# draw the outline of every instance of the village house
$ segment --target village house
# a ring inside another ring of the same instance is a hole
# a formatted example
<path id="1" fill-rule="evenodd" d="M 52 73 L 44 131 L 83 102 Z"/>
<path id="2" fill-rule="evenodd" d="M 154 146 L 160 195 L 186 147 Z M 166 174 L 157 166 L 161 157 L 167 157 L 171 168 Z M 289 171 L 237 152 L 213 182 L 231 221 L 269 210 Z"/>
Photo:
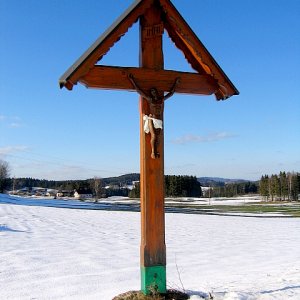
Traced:
<path id="1" fill-rule="evenodd" d="M 93 194 L 91 190 L 86 188 L 87 189 L 79 189 L 75 190 L 74 195 L 75 198 L 78 199 L 88 199 L 93 197 Z"/>
<path id="2" fill-rule="evenodd" d="M 60 190 L 56 193 L 56 197 L 60 198 L 61 197 L 72 197 L 74 196 L 74 192 L 69 190 Z"/>

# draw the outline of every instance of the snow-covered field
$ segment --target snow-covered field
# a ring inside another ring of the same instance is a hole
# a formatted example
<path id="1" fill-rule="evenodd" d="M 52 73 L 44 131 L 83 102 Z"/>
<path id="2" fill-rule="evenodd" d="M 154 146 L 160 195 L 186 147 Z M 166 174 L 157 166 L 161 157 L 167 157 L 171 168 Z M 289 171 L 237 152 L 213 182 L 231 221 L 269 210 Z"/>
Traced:
<path id="1" fill-rule="evenodd" d="M 129 290 L 138 290 L 140 285 L 139 266 L 140 214 L 136 212 L 131 212 L 61 208 L 27 205 L 27 199 L 20 199 L 21 205 L 9 204 L 9 196 L 0 195 L 0 299 L 52 299 L 93 299 L 110 300 L 116 295 Z M 169 288 L 182 288 L 181 281 L 184 288 L 194 295 L 207 295 L 211 293 L 215 299 L 281 299 L 300 299 L 300 218 L 250 218 L 206 215 L 176 214 L 168 213 L 166 217 L 166 237 L 168 261 L 167 268 L 167 279 Z M 190 299 L 201 299 L 200 296 L 194 296 Z"/>

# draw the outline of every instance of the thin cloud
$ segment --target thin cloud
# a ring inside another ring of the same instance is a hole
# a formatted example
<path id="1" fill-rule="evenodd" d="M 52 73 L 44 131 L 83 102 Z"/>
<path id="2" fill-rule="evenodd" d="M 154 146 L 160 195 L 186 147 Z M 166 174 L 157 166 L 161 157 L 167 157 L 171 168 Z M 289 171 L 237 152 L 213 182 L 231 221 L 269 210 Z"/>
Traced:
<path id="1" fill-rule="evenodd" d="M 179 144 L 181 145 L 189 143 L 206 143 L 215 142 L 231 138 L 236 137 L 236 136 L 237 135 L 226 132 L 217 132 L 219 133 L 214 133 L 206 135 L 185 135 L 172 140 L 171 142 L 174 144 Z"/>
<path id="2" fill-rule="evenodd" d="M 23 123 L 20 117 L 16 116 L 12 116 L 0 115 L 0 122 L 3 122 L 5 126 L 9 127 L 10 128 L 18 128 L 23 127 Z"/>
<path id="3" fill-rule="evenodd" d="M 16 146 L 11 146 L 1 147 L 0 150 L 0 155 L 3 156 L 10 155 L 17 152 L 22 152 L 28 150 L 29 148 L 28 146 L 20 145 Z"/>
<path id="4" fill-rule="evenodd" d="M 14 123 L 10 123 L 9 126 L 9 127 L 13 128 L 17 128 L 22 127 L 22 124 L 20 123 L 12 122 Z"/>

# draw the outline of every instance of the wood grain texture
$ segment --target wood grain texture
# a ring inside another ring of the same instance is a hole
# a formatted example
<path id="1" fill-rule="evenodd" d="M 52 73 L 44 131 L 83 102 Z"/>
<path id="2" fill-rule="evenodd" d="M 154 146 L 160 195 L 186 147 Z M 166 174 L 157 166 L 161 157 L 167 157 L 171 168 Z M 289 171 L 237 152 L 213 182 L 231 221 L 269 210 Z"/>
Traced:
<path id="1" fill-rule="evenodd" d="M 150 267 L 148 266 L 166 265 L 165 227 L 164 202 L 164 148 L 163 129 L 160 134 L 160 143 L 158 147 L 158 152 L 160 153 L 160 157 L 156 159 L 151 158 L 150 134 L 145 134 L 143 120 L 143 115 L 149 115 L 149 107 L 148 102 L 141 97 L 140 102 L 140 152 L 141 175 L 140 179 L 141 195 L 141 266 Z M 159 70 L 163 70 L 164 66 L 164 61 L 162 47 L 162 36 L 158 35 L 151 38 L 147 38 L 143 36 L 146 32 L 144 29 L 150 26 L 154 26 L 161 23 L 161 11 L 157 5 L 153 5 L 144 15 L 140 20 L 140 31 L 141 35 L 140 42 L 140 67 L 145 68 Z M 158 90 L 159 94 L 163 94 L 163 90 Z"/>
<path id="2" fill-rule="evenodd" d="M 170 91 L 176 79 L 180 77 L 180 83 L 176 89 L 176 93 L 206 95 L 210 95 L 216 92 L 219 88 L 215 79 L 211 75 L 185 72 L 181 72 L 169 70 L 157 70 L 145 68 L 121 67 L 96 66 L 87 73 L 87 74 L 80 79 L 80 83 L 90 88 L 125 90 L 134 91 L 134 87 L 128 78 L 129 74 L 132 74 L 138 84 L 144 91 L 148 91 L 149 89 L 154 87 L 159 90 L 166 92 Z"/>

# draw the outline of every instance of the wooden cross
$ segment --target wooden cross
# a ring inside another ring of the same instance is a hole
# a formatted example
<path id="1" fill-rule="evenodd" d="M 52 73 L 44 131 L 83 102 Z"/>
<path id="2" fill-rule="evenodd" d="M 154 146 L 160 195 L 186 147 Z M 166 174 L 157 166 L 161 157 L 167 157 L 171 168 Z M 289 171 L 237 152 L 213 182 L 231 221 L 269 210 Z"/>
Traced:
<path id="1" fill-rule="evenodd" d="M 154 289 L 161 293 L 166 293 L 166 256 L 165 233 L 164 194 L 164 145 L 163 122 L 164 99 L 176 93 L 207 95 L 215 94 L 217 100 L 224 100 L 234 95 L 239 95 L 238 91 L 171 2 L 170 0 L 136 0 L 112 26 L 69 68 L 59 80 L 60 86 L 71 90 L 78 82 L 90 88 L 127 90 L 136 91 L 140 94 L 140 176 L 141 198 L 141 286 L 143 293 L 148 294 Z M 140 68 L 104 66 L 97 64 L 110 49 L 128 30 L 138 20 L 140 25 Z M 177 48 L 183 52 L 188 62 L 196 72 L 195 73 L 164 70 L 164 61 L 162 45 L 162 39 L 165 29 Z"/>

